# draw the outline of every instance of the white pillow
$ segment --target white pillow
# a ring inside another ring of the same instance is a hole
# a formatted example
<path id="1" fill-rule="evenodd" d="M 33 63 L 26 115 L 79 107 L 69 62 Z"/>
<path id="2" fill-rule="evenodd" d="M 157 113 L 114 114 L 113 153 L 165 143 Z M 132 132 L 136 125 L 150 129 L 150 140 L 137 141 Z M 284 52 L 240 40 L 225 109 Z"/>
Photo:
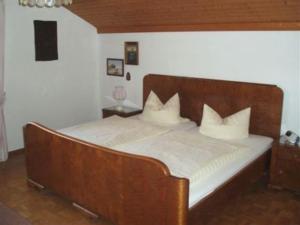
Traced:
<path id="1" fill-rule="evenodd" d="M 179 96 L 177 92 L 173 97 L 171 97 L 164 105 L 153 91 L 151 91 L 146 101 L 145 106 L 143 112 L 139 117 L 139 119 L 146 121 L 159 123 L 166 124 L 171 124 L 171 125 L 180 123 L 182 122 L 182 118 L 180 116 L 180 105 Z"/>
<path id="2" fill-rule="evenodd" d="M 214 138 L 227 140 L 234 139 L 241 139 L 249 137 L 249 128 L 251 108 L 250 107 L 240 111 L 225 118 L 221 118 L 219 114 L 210 107 L 208 105 L 204 104 L 202 119 L 200 129 L 199 127 L 199 132 L 204 135 Z"/>

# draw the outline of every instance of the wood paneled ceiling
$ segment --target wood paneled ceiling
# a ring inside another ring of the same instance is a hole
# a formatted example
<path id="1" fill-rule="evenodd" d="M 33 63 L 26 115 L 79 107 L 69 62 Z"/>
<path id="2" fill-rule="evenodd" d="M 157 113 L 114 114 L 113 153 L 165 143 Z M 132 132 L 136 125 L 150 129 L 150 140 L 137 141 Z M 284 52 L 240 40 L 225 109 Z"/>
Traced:
<path id="1" fill-rule="evenodd" d="M 99 33 L 130 32 L 178 31 L 217 30 L 300 30 L 300 0 L 74 0 L 72 5 L 68 8 L 73 12 L 97 27 Z"/>

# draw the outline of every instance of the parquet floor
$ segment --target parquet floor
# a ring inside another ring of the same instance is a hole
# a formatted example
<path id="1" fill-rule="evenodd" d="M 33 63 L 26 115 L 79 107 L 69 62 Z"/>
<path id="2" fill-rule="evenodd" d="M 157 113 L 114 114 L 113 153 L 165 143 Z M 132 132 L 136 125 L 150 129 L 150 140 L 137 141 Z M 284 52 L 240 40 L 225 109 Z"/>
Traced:
<path id="1" fill-rule="evenodd" d="M 100 219 L 93 219 L 86 216 L 76 209 L 67 201 L 52 193 L 44 191 L 40 192 L 27 186 L 25 176 L 24 154 L 18 155 L 14 155 L 5 163 L 0 163 L 0 201 L 9 207 L 15 209 L 18 213 L 27 218 L 31 221 L 33 225 L 111 225 L 108 222 Z M 260 183 L 247 192 L 242 196 L 230 202 L 208 225 L 300 225 L 300 195 L 285 191 L 279 191 L 267 190 L 265 183 Z"/>

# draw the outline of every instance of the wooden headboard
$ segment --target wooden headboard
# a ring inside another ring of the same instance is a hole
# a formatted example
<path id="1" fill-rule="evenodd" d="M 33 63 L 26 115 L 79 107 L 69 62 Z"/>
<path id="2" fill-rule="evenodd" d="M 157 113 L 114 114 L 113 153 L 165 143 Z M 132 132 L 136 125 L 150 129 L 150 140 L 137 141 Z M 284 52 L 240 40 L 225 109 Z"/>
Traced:
<path id="1" fill-rule="evenodd" d="M 283 93 L 281 89 L 274 85 L 261 84 L 240 82 L 208 79 L 184 77 L 149 74 L 144 77 L 143 102 L 145 102 L 151 90 L 155 92 L 164 103 L 176 93 L 179 92 L 181 107 L 181 116 L 189 118 L 194 121 L 199 125 L 201 121 L 203 108 L 203 104 L 206 103 L 218 112 L 223 118 L 240 110 L 250 106 L 251 110 L 250 133 L 255 134 L 263 135 L 275 138 L 280 137 L 281 117 L 282 111 Z"/>

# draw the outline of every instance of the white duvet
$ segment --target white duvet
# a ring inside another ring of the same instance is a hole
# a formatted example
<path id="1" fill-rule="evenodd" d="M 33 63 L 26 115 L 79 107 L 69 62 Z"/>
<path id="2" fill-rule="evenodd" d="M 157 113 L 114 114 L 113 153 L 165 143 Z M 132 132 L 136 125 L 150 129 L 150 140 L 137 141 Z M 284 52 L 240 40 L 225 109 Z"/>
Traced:
<path id="1" fill-rule="evenodd" d="M 80 139 L 91 143 L 107 147 L 114 147 L 114 146 L 139 140 L 143 140 L 147 138 L 163 134 L 178 127 L 184 127 L 185 129 L 196 126 L 194 122 L 188 121 L 178 125 L 172 126 L 160 126 L 155 124 L 142 121 L 135 118 L 124 118 L 117 116 L 112 116 L 107 118 L 95 121 L 88 123 L 78 125 L 58 130 L 58 132 L 62 133 L 66 135 Z"/>
<path id="2" fill-rule="evenodd" d="M 125 144 L 114 146 L 114 148 L 120 151 L 146 156 L 158 159 L 167 165 L 172 175 L 179 177 L 189 178 L 191 186 L 194 182 L 198 182 L 212 174 L 216 168 L 226 164 L 231 161 L 243 156 L 247 152 L 248 148 L 241 144 L 231 143 L 207 137 L 196 132 L 188 131 L 173 131 L 157 137 Z"/>

